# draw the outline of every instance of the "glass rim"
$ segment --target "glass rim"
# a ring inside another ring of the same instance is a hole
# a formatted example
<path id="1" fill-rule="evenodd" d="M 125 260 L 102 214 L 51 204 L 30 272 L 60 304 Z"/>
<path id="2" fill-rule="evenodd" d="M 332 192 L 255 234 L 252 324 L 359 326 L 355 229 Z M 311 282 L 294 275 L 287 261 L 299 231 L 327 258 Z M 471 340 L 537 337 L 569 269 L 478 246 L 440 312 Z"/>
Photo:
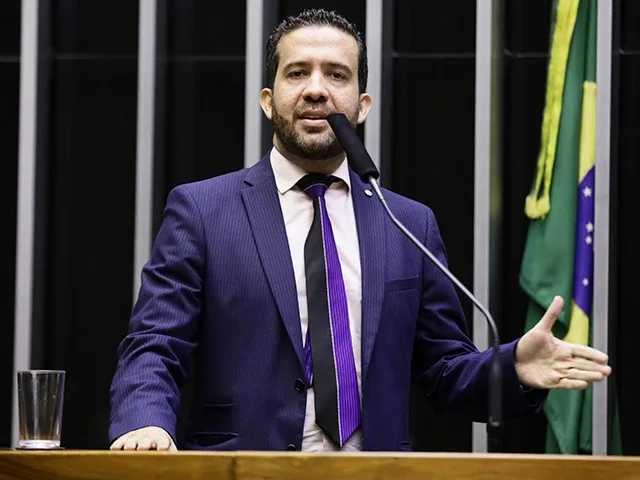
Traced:
<path id="1" fill-rule="evenodd" d="M 65 370 L 45 369 L 29 369 L 27 370 L 18 370 L 17 373 L 20 374 L 31 374 L 50 373 L 54 373 L 58 374 L 62 373 L 63 374 L 67 372 Z"/>

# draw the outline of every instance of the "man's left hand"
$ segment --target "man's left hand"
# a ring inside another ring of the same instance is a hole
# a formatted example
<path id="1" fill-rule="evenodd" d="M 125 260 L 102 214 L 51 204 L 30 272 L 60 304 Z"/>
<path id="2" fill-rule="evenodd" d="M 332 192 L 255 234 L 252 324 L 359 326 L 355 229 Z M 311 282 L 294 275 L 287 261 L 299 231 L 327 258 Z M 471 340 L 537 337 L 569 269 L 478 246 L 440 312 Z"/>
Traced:
<path id="1" fill-rule="evenodd" d="M 611 368 L 608 364 L 608 356 L 604 353 L 587 346 L 565 342 L 555 337 L 552 332 L 552 328 L 563 307 L 563 299 L 557 295 L 545 314 L 535 327 L 528 331 L 519 341 L 516 350 L 515 366 L 520 383 L 525 386 L 541 389 L 585 389 L 589 383 L 601 381 L 611 373 Z"/>

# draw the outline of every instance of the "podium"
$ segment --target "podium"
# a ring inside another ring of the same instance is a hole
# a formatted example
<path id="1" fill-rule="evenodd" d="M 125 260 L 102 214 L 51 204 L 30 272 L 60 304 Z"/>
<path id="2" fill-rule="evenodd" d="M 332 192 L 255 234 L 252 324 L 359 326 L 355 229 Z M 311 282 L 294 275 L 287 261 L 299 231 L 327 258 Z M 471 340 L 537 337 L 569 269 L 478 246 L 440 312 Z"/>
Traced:
<path id="1" fill-rule="evenodd" d="M 485 454 L 411 453 L 384 453 L 378 452 L 314 454 L 295 452 L 163 452 L 59 450 L 55 451 L 38 451 L 0 450 L 0 480 L 112 480 L 117 479 L 130 480 L 252 480 L 265 479 L 282 480 L 297 479 L 314 480 L 371 479 L 474 480 L 510 479 L 527 480 L 593 480 L 640 479 L 640 457 Z"/>

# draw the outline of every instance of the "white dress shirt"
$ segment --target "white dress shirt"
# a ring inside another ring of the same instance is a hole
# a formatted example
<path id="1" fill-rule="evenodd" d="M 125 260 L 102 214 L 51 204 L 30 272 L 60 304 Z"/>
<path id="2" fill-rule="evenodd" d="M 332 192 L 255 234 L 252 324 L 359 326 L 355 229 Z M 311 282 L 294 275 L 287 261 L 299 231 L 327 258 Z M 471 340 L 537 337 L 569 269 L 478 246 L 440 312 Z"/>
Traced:
<path id="1" fill-rule="evenodd" d="M 327 212 L 332 226 L 341 266 L 346 291 L 350 327 L 359 393 L 361 391 L 361 280 L 359 245 L 351 193 L 349 172 L 346 159 L 332 175 L 343 181 L 333 183 L 326 192 L 325 197 Z M 283 214 L 294 270 L 301 324 L 303 344 L 305 340 L 308 324 L 304 252 L 304 246 L 313 218 L 313 200 L 295 185 L 307 172 L 289 161 L 273 147 L 270 157 Z M 306 413 L 303 436 L 302 451 L 331 451 L 339 449 L 328 438 L 315 422 L 314 390 L 310 387 L 307 391 Z M 362 444 L 360 427 L 343 446 L 342 450 L 361 450 Z"/>

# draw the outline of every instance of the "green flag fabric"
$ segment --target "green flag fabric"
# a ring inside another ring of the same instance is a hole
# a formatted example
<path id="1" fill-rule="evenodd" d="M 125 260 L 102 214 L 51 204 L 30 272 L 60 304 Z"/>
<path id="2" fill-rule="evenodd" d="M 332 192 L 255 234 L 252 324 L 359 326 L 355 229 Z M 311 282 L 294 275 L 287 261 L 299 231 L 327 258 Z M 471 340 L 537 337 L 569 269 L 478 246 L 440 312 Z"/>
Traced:
<path id="1" fill-rule="evenodd" d="M 525 330 L 532 328 L 540 320 L 556 294 L 565 298 L 565 307 L 554 327 L 554 335 L 569 342 L 592 345 L 593 257 L 595 167 L 597 0 L 555 0 L 551 25 L 553 30 L 538 164 L 531 191 L 525 202 L 525 213 L 531 220 L 527 236 L 520 274 L 520 284 L 529 299 Z M 556 389 L 549 392 L 544 408 L 548 423 L 546 449 L 548 453 L 586 454 L 592 451 L 592 386 L 584 390 L 570 390 Z M 621 455 L 617 410 L 614 416 L 612 453 Z"/>

